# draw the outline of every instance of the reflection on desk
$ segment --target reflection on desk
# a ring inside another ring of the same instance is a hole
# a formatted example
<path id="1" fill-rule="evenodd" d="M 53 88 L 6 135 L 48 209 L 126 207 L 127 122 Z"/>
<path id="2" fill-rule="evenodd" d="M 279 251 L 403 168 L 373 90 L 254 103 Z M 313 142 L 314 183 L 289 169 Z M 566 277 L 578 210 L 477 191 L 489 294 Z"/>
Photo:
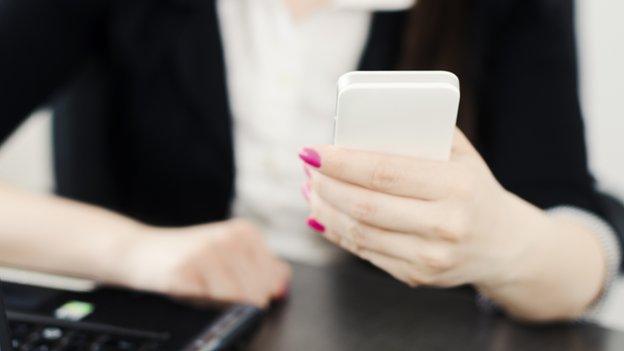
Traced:
<path id="1" fill-rule="evenodd" d="M 552 351 L 556 350 L 577 351 L 624 351 L 624 334 L 587 323 L 568 324 L 544 327 L 529 327 L 520 325 L 502 316 L 484 313 L 475 303 L 474 293 L 469 289 L 447 290 L 423 289 L 412 290 L 362 264 L 353 261 L 336 267 L 316 268 L 310 266 L 296 265 L 291 299 L 270 312 L 251 341 L 250 350 L 292 351 L 321 350 L 325 351 L 410 350 L 522 351 Z"/>

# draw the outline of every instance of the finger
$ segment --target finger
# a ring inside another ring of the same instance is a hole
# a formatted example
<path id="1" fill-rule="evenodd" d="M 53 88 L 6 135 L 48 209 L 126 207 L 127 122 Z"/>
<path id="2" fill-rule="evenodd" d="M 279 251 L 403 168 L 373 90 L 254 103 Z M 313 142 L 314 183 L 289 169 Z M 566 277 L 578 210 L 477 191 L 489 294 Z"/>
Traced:
<path id="1" fill-rule="evenodd" d="M 274 298 L 279 298 L 283 297 L 288 289 L 291 272 L 289 267 L 283 262 L 276 258 L 267 248 L 263 248 L 255 253 L 256 258 L 254 261 L 258 270 L 258 276 L 261 277 L 262 286 L 267 300 Z"/>
<path id="2" fill-rule="evenodd" d="M 268 302 L 259 295 L 258 284 L 254 275 L 254 271 L 250 268 L 249 259 L 245 254 L 240 255 L 235 249 L 228 252 L 220 252 L 215 254 L 220 257 L 219 264 L 222 268 L 217 271 L 225 273 L 219 277 L 224 280 L 225 286 L 231 289 L 228 292 L 232 294 L 232 298 L 241 303 L 245 303 L 264 308 Z"/>
<path id="3" fill-rule="evenodd" d="M 220 302 L 227 303 L 252 303 L 247 300 L 242 290 L 238 285 L 233 278 L 232 272 L 228 271 L 220 262 L 215 265 L 208 266 L 203 272 L 205 282 L 204 289 L 204 298 L 206 298 Z"/>
<path id="4" fill-rule="evenodd" d="M 270 300 L 270 291 L 267 282 L 268 277 L 249 259 L 240 258 L 239 262 L 233 264 L 234 268 L 237 272 L 237 278 L 241 287 L 249 300 L 255 305 L 265 308 L 268 304 Z"/>
<path id="5" fill-rule="evenodd" d="M 413 288 L 423 284 L 421 280 L 417 279 L 413 271 L 405 261 L 371 252 L 365 254 L 362 258 L 391 275 L 396 279 L 404 283 Z"/>
<path id="6" fill-rule="evenodd" d="M 314 206 L 313 217 L 319 221 L 325 228 L 324 236 L 335 244 L 360 257 L 364 258 L 370 254 L 377 254 L 403 261 L 413 267 L 424 273 L 429 277 L 436 277 L 440 279 L 445 279 L 446 275 L 454 266 L 455 260 L 448 242 L 433 242 L 413 235 L 391 232 L 355 221 L 351 218 L 323 203 L 323 200 L 317 197 L 313 197 Z"/>
<path id="7" fill-rule="evenodd" d="M 421 251 L 426 251 L 432 246 L 431 242 L 416 235 L 392 232 L 380 228 L 374 227 L 358 221 L 339 211 L 323 201 L 320 197 L 314 196 L 311 200 L 313 205 L 312 216 L 317 220 L 326 228 L 325 233 L 332 242 L 357 255 L 364 251 L 369 251 L 407 261 L 416 261 Z"/>
<path id="8" fill-rule="evenodd" d="M 274 282 L 276 279 L 276 272 L 277 268 L 276 261 L 277 261 L 266 245 L 266 244 L 261 236 L 253 236 L 241 243 L 247 247 L 244 251 L 249 258 L 251 263 L 251 268 L 255 271 L 254 274 L 258 279 L 259 289 L 261 290 L 263 298 L 268 302 L 273 296 Z"/>
<path id="9" fill-rule="evenodd" d="M 387 272 L 395 278 L 406 283 L 410 282 L 409 275 L 409 270 L 405 261 L 395 257 L 385 255 L 373 249 L 369 249 L 363 246 L 356 245 L 346 236 L 342 235 L 330 226 L 321 225 L 321 234 L 331 242 L 342 248 L 371 263 L 381 269 Z M 332 223 L 328 216 L 323 214 L 323 211 L 313 211 L 311 220 L 317 221 L 317 218 L 324 223 Z"/>
<path id="10" fill-rule="evenodd" d="M 318 147 L 304 149 L 301 154 L 301 158 L 308 163 L 308 166 L 329 177 L 372 190 L 393 195 L 429 200 L 444 198 L 449 192 L 449 186 L 455 178 L 460 175 L 454 163 L 419 159 L 411 157 L 392 155 L 374 152 L 353 150 L 332 146 L 316 146 Z"/>
<path id="11" fill-rule="evenodd" d="M 190 268 L 183 271 L 178 274 L 176 279 L 174 279 L 174 284 L 164 291 L 163 292 L 177 299 L 190 300 L 201 300 L 205 301 L 211 299 L 206 292 L 207 281 L 205 275 L 199 270 Z"/>
<path id="12" fill-rule="evenodd" d="M 276 257 L 270 250 L 264 238 L 260 233 L 255 226 L 245 221 L 239 221 L 237 227 L 240 237 L 238 243 L 242 245 L 242 249 L 237 251 L 243 255 L 240 260 L 246 262 L 250 262 L 249 268 L 253 273 L 254 283 L 257 283 L 257 288 L 261 290 L 262 298 L 267 303 L 272 298 L 278 298 L 285 294 L 289 283 L 290 275 L 290 268 Z"/>
<path id="13" fill-rule="evenodd" d="M 431 238 L 436 238 L 435 227 L 440 222 L 438 218 L 442 212 L 438 203 L 388 195 L 380 193 L 339 181 L 318 173 L 313 180 L 313 195 L 316 194 L 328 204 L 357 221 L 376 227 L 391 231 L 415 234 Z"/>

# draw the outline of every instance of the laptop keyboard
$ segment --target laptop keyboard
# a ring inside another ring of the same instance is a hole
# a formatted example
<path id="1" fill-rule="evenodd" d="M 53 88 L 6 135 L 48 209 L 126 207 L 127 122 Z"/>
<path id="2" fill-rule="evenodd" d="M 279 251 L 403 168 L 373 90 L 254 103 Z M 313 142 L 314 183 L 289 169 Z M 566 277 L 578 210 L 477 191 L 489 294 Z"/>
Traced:
<path id="1" fill-rule="evenodd" d="M 86 323 L 59 321 L 52 319 L 36 317 L 19 318 L 20 320 L 11 317 L 9 324 L 11 332 L 13 347 L 15 351 L 151 351 L 160 350 L 165 337 L 157 334 L 133 331 Z"/>

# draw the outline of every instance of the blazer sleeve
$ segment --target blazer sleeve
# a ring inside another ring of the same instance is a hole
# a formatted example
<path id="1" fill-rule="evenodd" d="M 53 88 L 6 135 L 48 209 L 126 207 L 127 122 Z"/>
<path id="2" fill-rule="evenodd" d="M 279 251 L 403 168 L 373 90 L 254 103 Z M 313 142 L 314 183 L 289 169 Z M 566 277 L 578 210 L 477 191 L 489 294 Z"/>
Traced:
<path id="1" fill-rule="evenodd" d="M 492 170 L 504 187 L 532 203 L 544 209 L 560 206 L 572 206 L 592 212 L 613 223 L 602 207 L 600 194 L 596 191 L 594 181 L 589 171 L 583 124 L 578 94 L 577 66 L 574 19 L 574 2 L 570 0 L 521 0 L 509 2 L 504 14 L 491 12 L 487 38 L 490 42 L 488 51 L 483 53 L 481 64 L 484 79 L 480 83 L 479 105 L 480 109 L 480 149 Z"/>
<path id="2" fill-rule="evenodd" d="M 46 101 L 56 89 L 69 79 L 94 51 L 97 30 L 106 9 L 105 1 L 97 0 L 1 0 L 0 5 L 0 143 L 10 134 L 30 112 Z"/>

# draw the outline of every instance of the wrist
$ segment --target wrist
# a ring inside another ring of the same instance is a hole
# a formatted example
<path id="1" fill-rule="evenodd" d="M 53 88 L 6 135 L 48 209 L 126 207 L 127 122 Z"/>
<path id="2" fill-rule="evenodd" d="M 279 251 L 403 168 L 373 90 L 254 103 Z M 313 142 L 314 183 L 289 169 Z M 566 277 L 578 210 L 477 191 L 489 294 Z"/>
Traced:
<path id="1" fill-rule="evenodd" d="M 599 294 L 603 286 L 606 266 L 604 254 L 597 237 L 581 225 L 561 218 L 554 218 L 543 211 L 517 197 L 515 209 L 509 220 L 510 242 L 519 249 L 511 252 L 509 259 L 502 266 L 508 274 L 495 280 L 477 284 L 477 289 L 509 313 L 521 319 L 539 321 L 566 320 L 580 318 Z"/>
<path id="2" fill-rule="evenodd" d="M 503 189 L 499 201 L 495 204 L 495 209 L 489 220 L 490 241 L 495 244 L 489 249 L 494 253 L 488 255 L 489 261 L 484 263 L 484 267 L 491 272 L 482 279 L 474 283 L 477 287 L 489 290 L 505 289 L 510 286 L 515 286 L 531 279 L 540 268 L 528 263 L 531 259 L 540 249 L 543 240 L 535 228 L 542 228 L 550 224 L 543 212 L 511 193 Z M 493 271 L 491 267 L 497 267 Z"/>
<path id="3" fill-rule="evenodd" d="M 96 269 L 99 275 L 95 277 L 97 281 L 107 284 L 132 287 L 140 261 L 137 256 L 142 247 L 149 242 L 152 232 L 157 230 L 141 223 L 128 221 L 122 228 L 117 228 L 116 232 L 106 236 L 106 238 L 101 244 L 98 250 L 100 259 L 99 262 L 100 269 Z"/>

